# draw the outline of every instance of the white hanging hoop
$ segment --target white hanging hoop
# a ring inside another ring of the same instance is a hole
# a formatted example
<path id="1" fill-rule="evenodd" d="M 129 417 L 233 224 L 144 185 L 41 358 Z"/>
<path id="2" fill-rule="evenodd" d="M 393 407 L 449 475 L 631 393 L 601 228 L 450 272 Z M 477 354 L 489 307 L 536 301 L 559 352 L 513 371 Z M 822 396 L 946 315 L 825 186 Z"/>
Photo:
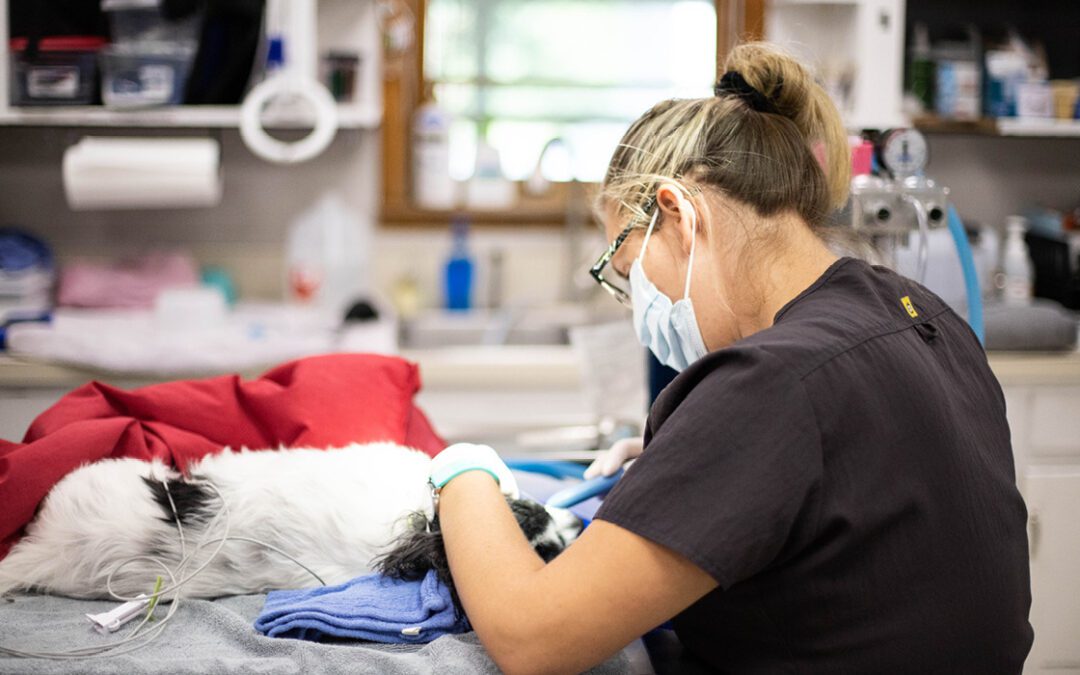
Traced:
<path id="1" fill-rule="evenodd" d="M 265 80 L 252 89 L 245 98 L 240 113 L 240 131 L 242 139 L 251 151 L 261 158 L 274 163 L 293 164 L 310 160 L 323 152 L 334 138 L 338 127 L 337 104 L 326 88 L 316 81 L 307 78 L 280 75 Z M 315 122 L 311 133 L 297 141 L 288 142 L 277 139 L 269 135 L 262 124 L 262 113 L 268 102 L 279 95 L 305 99 L 315 111 Z"/>

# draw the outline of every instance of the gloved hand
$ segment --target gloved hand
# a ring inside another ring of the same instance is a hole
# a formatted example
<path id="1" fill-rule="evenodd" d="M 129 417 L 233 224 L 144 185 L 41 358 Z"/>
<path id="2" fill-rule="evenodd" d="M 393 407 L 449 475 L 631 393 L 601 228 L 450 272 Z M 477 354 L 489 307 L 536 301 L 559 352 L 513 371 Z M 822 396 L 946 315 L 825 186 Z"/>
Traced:
<path id="1" fill-rule="evenodd" d="M 466 443 L 459 443 L 449 446 L 432 459 L 429 471 L 429 480 L 439 490 L 455 477 L 468 471 L 481 470 L 491 475 L 497 482 L 502 493 L 515 500 L 519 497 L 519 489 L 512 473 L 491 446 Z"/>
<path id="2" fill-rule="evenodd" d="M 590 479 L 602 476 L 609 476 L 615 473 L 628 461 L 640 456 L 643 451 L 643 437 L 638 437 L 620 439 L 608 450 L 599 453 L 597 457 L 587 469 L 584 474 L 584 479 Z"/>

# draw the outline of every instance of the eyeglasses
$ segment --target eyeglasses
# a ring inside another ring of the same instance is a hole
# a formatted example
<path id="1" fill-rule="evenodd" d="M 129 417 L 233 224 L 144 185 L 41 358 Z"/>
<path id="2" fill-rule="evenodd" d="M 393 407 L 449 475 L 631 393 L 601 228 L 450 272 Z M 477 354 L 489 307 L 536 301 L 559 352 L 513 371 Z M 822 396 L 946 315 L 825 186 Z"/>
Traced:
<path id="1" fill-rule="evenodd" d="M 589 273 L 597 282 L 603 288 L 608 292 L 619 302 L 626 307 L 632 307 L 632 303 L 627 280 L 620 276 L 610 279 L 604 277 L 603 270 L 610 262 L 620 247 L 632 231 L 639 226 L 633 219 L 621 232 L 591 268 Z"/>
<path id="2" fill-rule="evenodd" d="M 603 276 L 603 270 L 610 262 L 622 244 L 634 229 L 639 229 L 638 218 L 632 218 L 626 226 L 590 269 L 589 273 L 599 285 L 607 291 L 621 304 L 632 309 L 632 302 L 628 280 L 620 275 L 610 279 Z M 657 205 L 656 197 L 652 197 L 643 205 L 642 212 L 647 216 Z M 702 192 L 700 188 L 691 186 L 682 188 L 692 197 Z M 654 219 L 658 214 L 653 214 Z"/>

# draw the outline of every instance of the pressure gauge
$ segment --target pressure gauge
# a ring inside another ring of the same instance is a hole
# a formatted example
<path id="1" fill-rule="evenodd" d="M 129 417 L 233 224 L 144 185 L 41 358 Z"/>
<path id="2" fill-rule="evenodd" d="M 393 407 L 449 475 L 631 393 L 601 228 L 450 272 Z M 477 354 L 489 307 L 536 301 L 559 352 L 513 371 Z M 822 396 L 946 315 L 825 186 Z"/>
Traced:
<path id="1" fill-rule="evenodd" d="M 926 140 L 922 133 L 914 129 L 905 128 L 890 130 L 883 137 L 880 148 L 880 158 L 882 163 L 894 177 L 917 174 L 926 166 L 928 159 L 928 148 Z"/>

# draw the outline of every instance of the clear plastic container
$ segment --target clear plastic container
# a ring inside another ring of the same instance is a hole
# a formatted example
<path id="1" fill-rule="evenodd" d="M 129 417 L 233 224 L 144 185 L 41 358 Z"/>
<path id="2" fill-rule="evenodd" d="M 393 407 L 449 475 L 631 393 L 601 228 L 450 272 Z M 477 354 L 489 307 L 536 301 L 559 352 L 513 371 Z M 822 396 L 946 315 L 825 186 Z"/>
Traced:
<path id="1" fill-rule="evenodd" d="M 94 103 L 98 70 L 98 53 L 105 41 L 98 37 L 74 36 L 45 37 L 39 41 L 36 54 L 30 57 L 27 38 L 15 38 L 10 41 L 10 103 L 16 106 L 82 105 Z"/>
<path id="2" fill-rule="evenodd" d="M 108 17 L 113 44 L 144 43 L 166 43 L 193 46 L 197 43 L 199 35 L 200 16 L 196 14 L 177 20 L 168 20 L 161 13 L 161 0 L 102 0 L 101 7 Z"/>
<path id="3" fill-rule="evenodd" d="M 117 108 L 134 108 L 181 104 L 196 49 L 146 43 L 142 45 L 111 45 L 102 50 L 102 101 L 107 106 Z"/>
<path id="4" fill-rule="evenodd" d="M 1027 219 L 1021 216 L 1009 216 L 1006 220 L 1006 236 L 1002 262 L 1004 277 L 1003 302 L 1008 305 L 1026 305 L 1031 303 L 1033 293 L 1034 273 L 1029 251 L 1024 238 L 1028 224 Z"/>

